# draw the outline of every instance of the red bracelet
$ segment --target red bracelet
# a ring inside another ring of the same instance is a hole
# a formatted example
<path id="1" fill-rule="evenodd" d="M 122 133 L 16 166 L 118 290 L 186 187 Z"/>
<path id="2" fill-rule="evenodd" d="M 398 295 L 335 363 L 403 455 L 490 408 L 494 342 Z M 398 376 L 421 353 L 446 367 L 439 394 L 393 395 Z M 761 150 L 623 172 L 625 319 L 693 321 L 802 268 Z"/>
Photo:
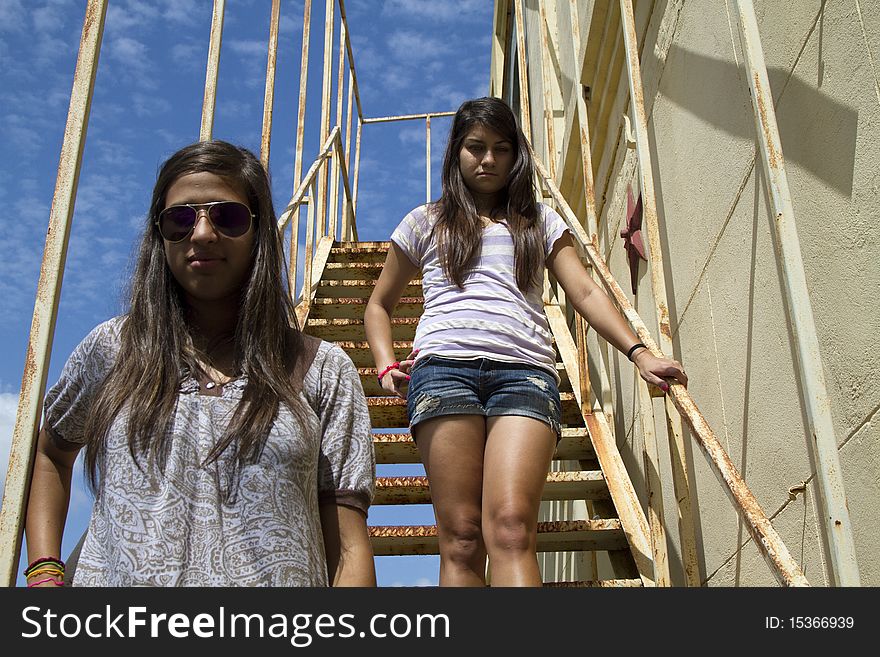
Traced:
<path id="1" fill-rule="evenodd" d="M 377 376 L 380 386 L 384 377 L 387 373 L 394 369 L 399 369 L 400 363 L 398 362 L 394 362 L 388 366 L 379 374 Z"/>

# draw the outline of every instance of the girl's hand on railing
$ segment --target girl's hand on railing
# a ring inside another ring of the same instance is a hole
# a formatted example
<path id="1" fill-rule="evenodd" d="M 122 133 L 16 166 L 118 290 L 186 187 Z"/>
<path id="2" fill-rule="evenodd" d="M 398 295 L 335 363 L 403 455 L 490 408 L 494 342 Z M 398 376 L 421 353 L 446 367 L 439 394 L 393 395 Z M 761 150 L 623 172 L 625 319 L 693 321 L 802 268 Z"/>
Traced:
<path id="1" fill-rule="evenodd" d="M 661 388 L 664 392 L 668 392 L 670 386 L 663 378 L 672 378 L 687 388 L 688 378 L 680 363 L 675 360 L 667 358 L 658 358 L 645 348 L 634 354 L 633 361 L 638 368 L 641 376 L 645 381 Z"/>
<path id="2" fill-rule="evenodd" d="M 410 377 L 409 373 L 419 350 L 413 350 L 404 361 L 400 361 L 397 368 L 389 370 L 383 377 L 381 381 L 381 385 L 383 389 L 402 399 L 406 399 L 407 393 L 404 389 L 408 384 Z"/>

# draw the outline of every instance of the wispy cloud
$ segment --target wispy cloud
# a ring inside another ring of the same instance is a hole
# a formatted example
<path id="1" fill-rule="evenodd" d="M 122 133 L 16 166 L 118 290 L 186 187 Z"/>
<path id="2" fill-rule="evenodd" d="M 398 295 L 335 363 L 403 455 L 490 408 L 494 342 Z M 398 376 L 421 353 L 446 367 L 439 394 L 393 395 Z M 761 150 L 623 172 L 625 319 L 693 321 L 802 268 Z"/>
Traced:
<path id="1" fill-rule="evenodd" d="M 387 37 L 387 45 L 392 55 L 401 62 L 416 64 L 423 61 L 436 59 L 452 52 L 453 45 L 450 41 L 432 37 L 420 32 L 409 30 L 402 30 L 394 32 Z"/>
<path id="2" fill-rule="evenodd" d="M 404 16 L 419 20 L 460 21 L 469 17 L 482 16 L 485 11 L 486 0 L 386 0 L 382 14 Z"/>
<path id="3" fill-rule="evenodd" d="M 26 17 L 25 9 L 22 4 L 21 0 L 0 0 L 0 31 L 18 32 Z"/>
<path id="4" fill-rule="evenodd" d="M 5 485 L 9 456 L 17 409 L 18 401 L 18 392 L 14 393 L 0 392 L 0 484 Z"/>

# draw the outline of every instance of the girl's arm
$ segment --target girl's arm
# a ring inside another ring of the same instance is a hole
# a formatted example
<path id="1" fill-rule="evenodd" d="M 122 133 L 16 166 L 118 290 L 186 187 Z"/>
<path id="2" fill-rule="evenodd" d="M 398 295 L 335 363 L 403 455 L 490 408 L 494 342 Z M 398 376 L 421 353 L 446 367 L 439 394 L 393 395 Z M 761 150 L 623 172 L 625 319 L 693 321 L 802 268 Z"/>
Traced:
<path id="1" fill-rule="evenodd" d="M 29 562 L 46 557 L 61 559 L 61 543 L 69 504 L 72 470 L 81 445 L 54 438 L 45 428 L 39 433 L 26 516 L 26 530 L 28 558 Z M 46 579 L 47 575 L 38 575 L 28 578 L 30 582 Z M 45 587 L 55 587 L 51 581 L 36 586 Z M 56 581 L 62 581 L 62 577 L 53 577 Z"/>
<path id="2" fill-rule="evenodd" d="M 376 579 L 372 548 L 369 537 L 365 514 L 360 510 L 340 504 L 327 503 L 320 506 L 320 511 L 328 571 L 328 580 L 333 587 L 355 586 L 376 586 Z"/>
<path id="3" fill-rule="evenodd" d="M 383 269 L 365 309 L 365 329 L 367 338 L 378 372 L 382 372 L 386 367 L 397 361 L 393 348 L 391 321 L 392 314 L 405 288 L 418 272 L 418 267 L 412 263 L 396 243 L 392 242 Z M 410 354 L 407 360 L 401 362 L 401 370 L 390 370 L 382 379 L 383 388 L 401 398 L 405 396 L 400 390 L 407 380 L 407 372 L 412 363 L 414 354 Z"/>
<path id="4" fill-rule="evenodd" d="M 566 231 L 555 243 L 553 250 L 547 260 L 547 266 L 565 291 L 567 299 L 574 307 L 599 334 L 625 355 L 639 341 L 627 322 L 585 269 L 578 256 L 570 233 Z M 633 352 L 632 359 L 638 368 L 643 379 L 649 383 L 661 387 L 665 392 L 669 386 L 661 377 L 673 377 L 686 387 L 687 377 L 678 361 L 667 358 L 657 358 L 646 348 L 639 348 Z"/>

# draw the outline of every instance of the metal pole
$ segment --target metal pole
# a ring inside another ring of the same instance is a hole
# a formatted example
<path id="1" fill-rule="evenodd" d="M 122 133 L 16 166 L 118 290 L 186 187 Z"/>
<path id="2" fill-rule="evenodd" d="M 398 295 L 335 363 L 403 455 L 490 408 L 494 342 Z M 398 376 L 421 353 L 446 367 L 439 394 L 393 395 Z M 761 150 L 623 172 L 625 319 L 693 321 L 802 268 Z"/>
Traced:
<path id="1" fill-rule="evenodd" d="M 426 117 L 426 203 L 431 203 L 431 119 L 430 115 Z"/>
<path id="2" fill-rule="evenodd" d="M 525 35 L 523 9 L 523 0 L 514 0 L 518 63 L 518 72 L 520 105 L 521 127 L 528 140 L 532 142 L 531 124 L 529 106 L 529 90 L 527 70 L 527 62 L 525 48 Z"/>
<path id="3" fill-rule="evenodd" d="M 225 0 L 214 0 L 213 12 L 208 57 L 200 133 L 200 140 L 204 141 L 212 139 L 212 133 L 216 100 L 216 90 L 219 67 L 219 63 L 225 7 Z"/>
<path id="4" fill-rule="evenodd" d="M 306 110 L 310 28 L 311 14 L 311 0 L 305 0 L 304 7 L 299 99 L 293 184 L 295 191 L 300 184 L 303 151 L 305 114 Z M 299 213 L 292 229 L 296 232 L 291 234 L 290 247 L 291 259 L 289 271 L 289 279 L 294 286 L 297 278 L 295 249 L 298 249 Z M 315 204 L 316 198 L 310 197 L 310 206 Z"/>
<path id="5" fill-rule="evenodd" d="M 643 217 L 648 235 L 651 281 L 659 332 L 660 350 L 669 357 L 674 353 L 668 308 L 668 297 L 665 284 L 663 263 L 650 151 L 647 135 L 647 120 L 644 106 L 642 81 L 638 56 L 638 46 L 631 0 L 620 0 L 621 24 L 625 46 L 629 85 L 643 202 Z M 700 582 L 692 507 L 691 483 L 685 455 L 685 445 L 679 413 L 669 396 L 664 396 L 674 488 L 678 506 L 678 524 L 685 575 L 688 586 L 699 586 Z"/>
<path id="6" fill-rule="evenodd" d="M 21 546 L 21 538 L 40 416 L 57 316 L 70 230 L 87 130 L 106 12 L 107 0 L 89 0 L 86 10 L 54 193 L 24 368 L 0 516 L 0 583 L 5 586 L 15 586 Z"/>
<path id="7" fill-rule="evenodd" d="M 261 142 L 261 161 L 265 169 L 268 170 L 271 141 L 272 119 L 274 96 L 274 89 L 277 55 L 278 33 L 280 6 L 280 0 L 272 0 L 272 5 L 270 23 L 270 29 L 264 102 Z"/>
<path id="8" fill-rule="evenodd" d="M 325 11 L 325 31 L 323 59 L 322 105 L 321 114 L 320 139 L 323 143 L 330 131 L 330 101 L 332 81 L 333 38 L 335 9 L 334 0 L 326 0 Z M 328 199 L 329 166 L 321 172 L 317 208 L 319 226 L 316 234 L 318 239 L 325 234 Z"/>
<path id="9" fill-rule="evenodd" d="M 704 452 L 741 516 L 746 522 L 746 526 L 756 545 L 780 583 L 789 586 L 809 586 L 809 583 L 761 508 L 686 389 L 678 383 L 672 383 L 666 396 L 671 398 L 690 428 L 695 439 Z M 543 164 L 536 158 L 535 166 L 558 206 L 559 211 L 600 277 L 604 286 L 641 341 L 656 355 L 662 354 L 651 334 L 611 272 L 598 250 L 592 243 Z M 605 423 L 604 414 L 591 416 Z"/>
<path id="10" fill-rule="evenodd" d="M 768 195 L 772 203 L 777 240 L 777 257 L 781 256 L 788 310 L 796 340 L 798 368 L 814 450 L 825 509 L 824 518 L 831 557 L 831 579 L 837 586 L 860 586 L 860 579 L 846 498 L 818 339 L 806 279 L 771 92 L 752 0 L 737 0 L 741 43 L 747 69 L 759 145 L 761 150 Z"/>

